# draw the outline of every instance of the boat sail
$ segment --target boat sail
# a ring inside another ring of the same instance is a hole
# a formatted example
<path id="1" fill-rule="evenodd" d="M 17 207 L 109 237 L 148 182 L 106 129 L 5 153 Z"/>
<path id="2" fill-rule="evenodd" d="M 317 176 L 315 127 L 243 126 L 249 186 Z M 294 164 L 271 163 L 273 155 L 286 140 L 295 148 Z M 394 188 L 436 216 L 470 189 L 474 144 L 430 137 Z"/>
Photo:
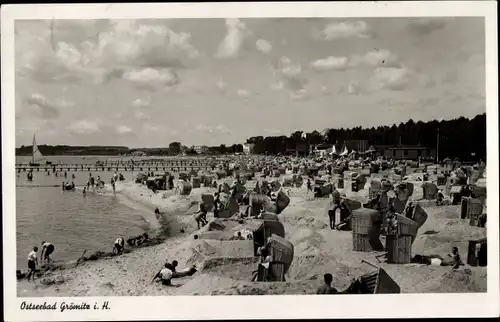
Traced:
<path id="1" fill-rule="evenodd" d="M 43 158 L 43 156 L 38 147 L 36 143 L 35 134 L 33 134 L 32 155 L 32 160 L 30 163 L 30 165 L 40 165 L 35 161 L 41 161 L 39 160 Z"/>

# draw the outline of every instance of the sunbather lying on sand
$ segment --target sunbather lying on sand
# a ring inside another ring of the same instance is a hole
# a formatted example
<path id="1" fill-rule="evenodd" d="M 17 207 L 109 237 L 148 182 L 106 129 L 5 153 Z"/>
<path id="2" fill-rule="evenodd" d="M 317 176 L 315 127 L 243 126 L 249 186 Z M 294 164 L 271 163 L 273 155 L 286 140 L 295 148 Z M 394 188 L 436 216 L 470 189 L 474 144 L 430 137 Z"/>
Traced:
<path id="1" fill-rule="evenodd" d="M 452 251 L 453 255 L 448 254 L 448 258 L 444 258 L 438 255 L 427 255 L 429 256 L 421 255 L 415 255 L 411 261 L 413 263 L 423 264 L 437 266 L 453 266 L 452 269 L 455 270 L 464 265 L 460 258 L 457 247 L 453 247 Z"/>

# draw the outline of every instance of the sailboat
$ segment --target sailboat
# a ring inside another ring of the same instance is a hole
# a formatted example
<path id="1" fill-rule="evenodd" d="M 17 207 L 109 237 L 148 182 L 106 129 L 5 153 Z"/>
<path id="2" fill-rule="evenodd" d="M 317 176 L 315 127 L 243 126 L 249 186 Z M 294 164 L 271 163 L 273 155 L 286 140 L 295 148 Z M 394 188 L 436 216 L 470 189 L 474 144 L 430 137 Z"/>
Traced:
<path id="1" fill-rule="evenodd" d="M 43 156 L 38 147 L 36 143 L 35 134 L 33 134 L 32 154 L 32 159 L 29 165 L 32 166 L 40 166 L 40 164 L 36 162 L 36 161 L 41 159 Z"/>

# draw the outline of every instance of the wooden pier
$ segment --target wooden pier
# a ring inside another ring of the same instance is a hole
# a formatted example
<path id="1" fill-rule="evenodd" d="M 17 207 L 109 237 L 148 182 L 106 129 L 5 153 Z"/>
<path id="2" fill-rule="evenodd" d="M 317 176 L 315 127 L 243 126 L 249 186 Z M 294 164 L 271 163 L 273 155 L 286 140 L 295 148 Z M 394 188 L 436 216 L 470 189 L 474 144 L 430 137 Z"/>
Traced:
<path id="1" fill-rule="evenodd" d="M 37 165 L 23 164 L 16 164 L 15 167 L 17 173 L 29 171 L 38 172 L 45 172 L 49 171 L 54 172 L 74 171 L 97 172 L 111 172 L 142 171 L 146 172 L 154 171 L 179 172 L 188 171 L 211 170 L 215 169 L 216 163 L 211 164 L 207 162 L 196 161 L 174 161 L 142 162 L 107 162 L 95 164 L 41 164 Z"/>

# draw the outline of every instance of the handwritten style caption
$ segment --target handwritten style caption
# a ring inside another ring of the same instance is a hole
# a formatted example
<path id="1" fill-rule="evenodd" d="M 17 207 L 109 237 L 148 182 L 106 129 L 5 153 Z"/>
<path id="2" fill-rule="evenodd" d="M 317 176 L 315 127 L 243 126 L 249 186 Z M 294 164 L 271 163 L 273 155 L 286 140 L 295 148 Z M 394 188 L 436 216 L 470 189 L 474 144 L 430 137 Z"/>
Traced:
<path id="1" fill-rule="evenodd" d="M 23 301 L 20 306 L 21 310 L 49 311 L 58 311 L 62 312 L 69 311 L 87 311 L 94 310 L 92 311 L 101 310 L 110 310 L 109 301 L 105 301 L 101 303 L 97 302 L 92 303 L 82 302 L 77 303 L 73 302 L 61 302 L 59 305 L 58 302 L 49 303 L 45 302 L 42 304 L 36 304 L 29 302 Z"/>

